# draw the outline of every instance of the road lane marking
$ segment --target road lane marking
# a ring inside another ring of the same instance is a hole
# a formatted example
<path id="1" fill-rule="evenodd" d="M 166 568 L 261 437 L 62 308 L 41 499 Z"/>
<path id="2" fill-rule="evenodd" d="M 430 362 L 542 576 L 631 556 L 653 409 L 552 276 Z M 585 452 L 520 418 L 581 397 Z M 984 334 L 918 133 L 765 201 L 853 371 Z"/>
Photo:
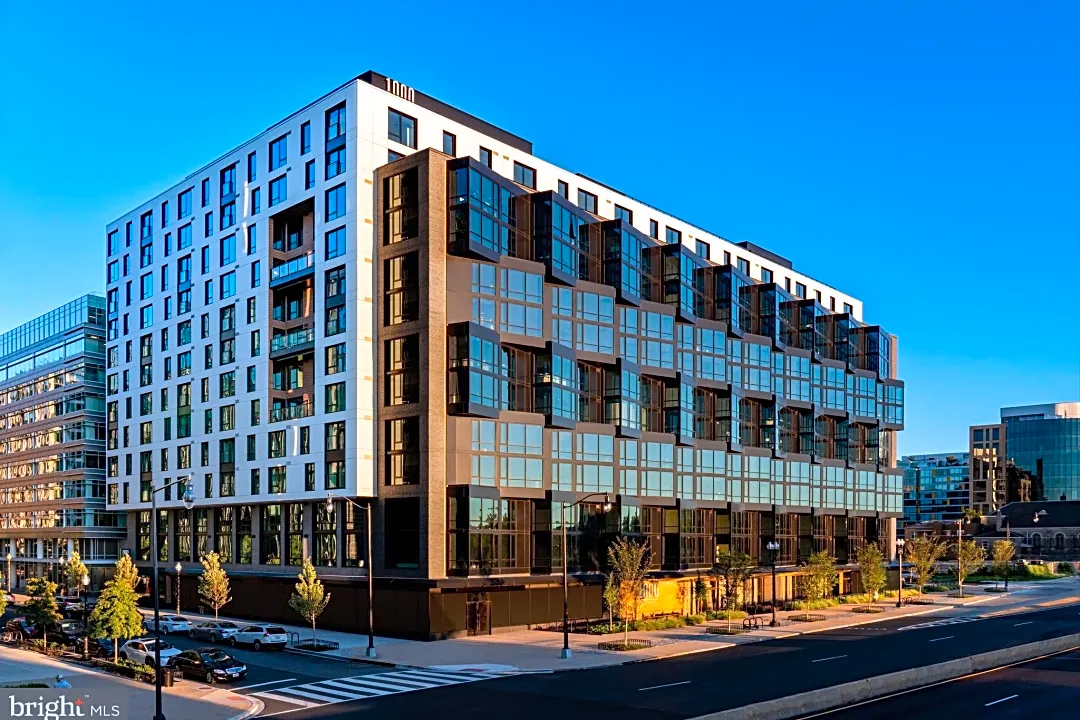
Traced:
<path id="1" fill-rule="evenodd" d="M 1015 694 L 1010 696 L 994 701 L 985 704 L 984 707 L 989 707 L 1009 700 L 1019 697 Z"/>
<path id="2" fill-rule="evenodd" d="M 813 659 L 812 663 L 816 663 L 845 658 L 849 655 L 841 655 L 839 656 L 835 656 L 814 660 Z"/>
<path id="3" fill-rule="evenodd" d="M 935 642 L 952 639 L 955 637 L 953 636 L 945 636 L 947 637 L 943 637 L 929 640 L 928 642 Z"/>
<path id="4" fill-rule="evenodd" d="M 313 703 L 295 698 L 278 695 L 268 691 L 257 693 L 259 697 L 289 704 L 298 705 L 302 707 L 317 707 L 322 703 Z"/>
<path id="5" fill-rule="evenodd" d="M 638 691 L 646 691 L 651 690 L 671 687 L 683 685 L 690 684 L 691 681 L 682 681 L 678 682 L 654 686 L 639 688 Z"/>
<path id="6" fill-rule="evenodd" d="M 237 687 L 233 689 L 234 691 L 253 688 L 261 687 L 265 686 L 279 683 L 295 681 L 297 678 L 285 678 L 287 679 L 282 679 L 255 684 Z"/>
<path id="7" fill-rule="evenodd" d="M 1014 624 L 1014 627 L 1016 627 L 1033 624 L 1035 622 L 1033 621 L 1025 621 L 1027 622 L 1023 622 Z"/>

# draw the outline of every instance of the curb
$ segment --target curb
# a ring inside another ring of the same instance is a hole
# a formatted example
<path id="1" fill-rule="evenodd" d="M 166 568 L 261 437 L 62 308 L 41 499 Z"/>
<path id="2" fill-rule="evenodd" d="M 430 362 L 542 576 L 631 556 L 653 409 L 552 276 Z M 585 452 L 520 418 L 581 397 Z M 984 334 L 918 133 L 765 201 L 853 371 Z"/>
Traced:
<path id="1" fill-rule="evenodd" d="M 265 708 L 265 704 L 260 700 L 249 695 L 242 695 L 228 691 L 214 691 L 217 692 L 224 692 L 241 697 L 249 701 L 249 708 L 245 711 L 230 717 L 228 720 L 243 720 L 260 715 Z M 209 697 L 215 693 L 210 693 L 205 697 Z"/>
<path id="2" fill-rule="evenodd" d="M 287 647 L 282 650 L 287 653 L 340 662 L 366 664 L 391 668 L 418 669 L 424 669 L 425 666 L 421 666 L 405 664 L 401 664 L 388 661 L 364 657 L 360 658 L 335 656 L 312 651 Z"/>
<path id="3" fill-rule="evenodd" d="M 1080 634 L 1072 634 L 1048 640 L 1033 642 L 934 664 L 895 672 L 721 711 L 698 716 L 692 720 L 785 720 L 823 713 L 930 686 L 937 685 L 1008 666 L 1080 649 Z"/>

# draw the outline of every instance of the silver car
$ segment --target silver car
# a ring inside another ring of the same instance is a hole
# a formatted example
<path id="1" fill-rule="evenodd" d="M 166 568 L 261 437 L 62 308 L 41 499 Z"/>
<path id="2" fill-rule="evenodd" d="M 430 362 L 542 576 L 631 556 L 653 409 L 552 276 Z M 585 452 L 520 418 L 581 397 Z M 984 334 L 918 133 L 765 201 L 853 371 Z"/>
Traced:
<path id="1" fill-rule="evenodd" d="M 193 626 L 189 632 L 189 636 L 194 639 L 206 639 L 215 642 L 223 642 L 229 639 L 233 635 L 240 630 L 240 626 L 235 623 L 228 621 L 206 621 Z"/>
<path id="2" fill-rule="evenodd" d="M 228 639 L 233 648 L 240 645 L 249 645 L 256 651 L 266 648 L 284 649 L 288 642 L 288 634 L 284 628 L 274 625 L 249 625 L 242 628 Z"/>

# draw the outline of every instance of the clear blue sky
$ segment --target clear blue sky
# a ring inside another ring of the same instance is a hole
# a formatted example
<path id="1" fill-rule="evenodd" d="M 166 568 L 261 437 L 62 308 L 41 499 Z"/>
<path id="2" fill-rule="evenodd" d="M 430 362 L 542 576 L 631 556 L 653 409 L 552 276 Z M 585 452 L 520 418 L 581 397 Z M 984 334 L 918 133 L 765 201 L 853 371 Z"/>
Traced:
<path id="1" fill-rule="evenodd" d="M 867 318 L 900 336 L 900 373 L 907 383 L 907 430 L 900 436 L 903 453 L 963 450 L 970 423 L 994 420 L 1001 405 L 1080 399 L 1080 82 L 1080 7 L 1074 2 L 704 3 L 688 13 L 677 3 L 340 3 L 332 6 L 289 2 L 86 3 L 63 0 L 51 3 L 0 2 L 0 259 L 0 328 L 5 329 L 85 291 L 103 288 L 103 225 L 196 168 L 351 77 L 372 68 L 532 140 L 538 155 L 600 180 L 736 241 L 748 239 L 792 259 L 796 266 L 863 299 Z"/>

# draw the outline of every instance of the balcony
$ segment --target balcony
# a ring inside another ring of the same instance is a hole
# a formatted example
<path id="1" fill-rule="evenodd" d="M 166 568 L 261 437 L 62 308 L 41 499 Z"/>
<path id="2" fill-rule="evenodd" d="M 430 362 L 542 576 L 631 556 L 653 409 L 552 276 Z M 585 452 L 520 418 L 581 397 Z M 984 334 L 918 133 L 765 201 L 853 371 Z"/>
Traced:
<path id="1" fill-rule="evenodd" d="M 296 280 L 314 275 L 314 255 L 312 251 L 304 255 L 282 264 L 276 266 L 272 269 L 270 283 L 271 288 L 283 286 Z"/>
<path id="2" fill-rule="evenodd" d="M 315 330 L 313 326 L 310 326 L 292 331 L 284 335 L 277 336 L 272 339 L 270 355 L 271 359 L 276 359 L 293 354 L 300 354 L 314 349 Z"/>
<path id="3" fill-rule="evenodd" d="M 288 420 L 310 417 L 314 415 L 314 401 L 299 402 L 272 408 L 270 415 L 270 423 L 280 422 Z"/>

